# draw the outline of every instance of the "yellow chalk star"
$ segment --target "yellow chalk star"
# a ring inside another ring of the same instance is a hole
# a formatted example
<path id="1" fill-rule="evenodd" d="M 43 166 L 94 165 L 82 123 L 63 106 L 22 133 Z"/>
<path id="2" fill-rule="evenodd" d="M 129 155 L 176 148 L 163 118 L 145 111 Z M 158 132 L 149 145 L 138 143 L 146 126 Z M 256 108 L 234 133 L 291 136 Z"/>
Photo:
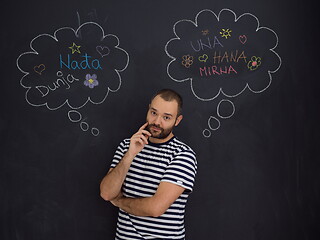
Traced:
<path id="1" fill-rule="evenodd" d="M 79 49 L 81 46 L 77 46 L 73 41 L 73 45 L 70 47 L 68 47 L 72 50 L 72 54 L 74 54 L 76 52 L 81 53 Z"/>

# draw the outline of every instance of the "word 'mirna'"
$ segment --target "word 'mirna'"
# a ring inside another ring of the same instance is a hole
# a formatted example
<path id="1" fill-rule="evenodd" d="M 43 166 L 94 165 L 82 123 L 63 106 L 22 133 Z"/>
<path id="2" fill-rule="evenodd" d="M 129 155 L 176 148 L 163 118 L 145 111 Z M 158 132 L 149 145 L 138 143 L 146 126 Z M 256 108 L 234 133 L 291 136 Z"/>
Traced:
<path id="1" fill-rule="evenodd" d="M 232 65 L 221 67 L 221 66 L 219 67 L 215 65 L 214 65 L 210 67 L 204 66 L 202 69 L 201 67 L 199 68 L 200 74 L 201 77 L 205 76 L 218 75 L 228 74 L 228 75 L 232 73 L 237 74 L 237 72 L 232 66 Z"/>

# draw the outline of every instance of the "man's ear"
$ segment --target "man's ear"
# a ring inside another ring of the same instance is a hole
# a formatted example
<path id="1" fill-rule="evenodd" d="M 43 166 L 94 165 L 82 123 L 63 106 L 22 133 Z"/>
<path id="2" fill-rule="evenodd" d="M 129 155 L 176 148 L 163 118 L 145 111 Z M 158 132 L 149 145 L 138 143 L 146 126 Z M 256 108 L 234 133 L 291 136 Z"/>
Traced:
<path id="1" fill-rule="evenodd" d="M 175 126 L 179 126 L 178 125 L 183 118 L 183 115 L 179 115 L 176 120 L 175 125 Z"/>

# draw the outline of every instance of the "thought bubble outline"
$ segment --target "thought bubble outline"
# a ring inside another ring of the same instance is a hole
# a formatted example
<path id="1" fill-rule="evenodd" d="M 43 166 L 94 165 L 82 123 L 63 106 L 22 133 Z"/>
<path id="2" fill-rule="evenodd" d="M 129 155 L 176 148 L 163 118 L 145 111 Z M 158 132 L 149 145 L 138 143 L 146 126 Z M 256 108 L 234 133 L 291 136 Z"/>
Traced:
<path id="1" fill-rule="evenodd" d="M 217 111 L 217 115 L 222 119 L 227 119 L 232 117 L 235 113 L 235 107 L 233 102 L 227 99 L 222 99 L 218 104 L 216 111 Z M 220 108 L 222 103 L 223 103 L 226 102 L 230 104 L 232 108 L 232 113 L 230 115 L 226 116 L 222 116 L 220 113 Z"/>
<path id="2" fill-rule="evenodd" d="M 91 22 L 86 22 L 80 25 L 76 30 L 70 27 L 63 27 L 56 30 L 53 35 L 48 34 L 44 33 L 45 34 L 40 34 L 32 39 L 29 45 L 32 51 L 25 52 L 19 55 L 16 61 L 17 68 L 24 74 L 20 80 L 20 85 L 27 89 L 25 96 L 26 101 L 32 106 L 36 107 L 45 106 L 50 110 L 56 110 L 62 107 L 67 104 L 71 109 L 80 109 L 86 105 L 89 102 L 96 105 L 103 103 L 109 94 L 109 92 L 117 92 L 121 87 L 122 81 L 120 73 L 124 71 L 128 67 L 129 63 L 129 56 L 128 52 L 123 49 L 119 47 L 120 41 L 117 36 L 113 34 L 109 34 L 105 35 L 104 29 L 97 23 L 89 21 Z M 117 43 L 114 48 L 124 52 L 127 58 L 124 68 L 120 69 L 114 69 L 118 77 L 119 83 L 115 90 L 111 89 L 108 85 L 105 95 L 102 100 L 98 102 L 94 102 L 89 95 L 81 106 L 76 107 L 71 105 L 69 102 L 68 96 L 63 102 L 63 103 L 56 107 L 49 107 L 48 101 L 43 103 L 37 104 L 32 103 L 28 99 L 28 92 L 34 87 L 25 86 L 23 83 L 24 78 L 30 74 L 30 73 L 23 70 L 19 65 L 19 61 L 22 56 L 29 54 L 33 54 L 40 55 L 33 47 L 33 42 L 37 39 L 43 37 L 49 37 L 53 39 L 57 42 L 60 40 L 57 37 L 57 33 L 62 30 L 72 30 L 75 35 L 78 39 L 80 36 L 80 32 L 81 28 L 89 24 L 93 24 L 100 28 L 102 35 L 101 41 L 107 37 L 113 37 L 117 39 Z"/>
<path id="3" fill-rule="evenodd" d="M 187 19 L 183 19 L 176 22 L 173 27 L 173 32 L 176 37 L 172 38 L 166 43 L 165 48 L 166 53 L 172 60 L 168 63 L 167 68 L 167 73 L 169 77 L 173 80 L 177 82 L 181 82 L 190 81 L 190 87 L 193 94 L 196 98 L 202 101 L 210 101 L 215 99 L 221 94 L 229 98 L 238 96 L 248 88 L 251 92 L 256 93 L 260 93 L 266 90 L 271 85 L 272 79 L 272 74 L 278 71 L 282 65 L 282 61 L 280 56 L 276 53 L 274 49 L 278 46 L 278 35 L 271 29 L 267 27 L 261 27 L 259 19 L 254 15 L 250 13 L 246 13 L 242 14 L 238 17 L 236 16 L 235 12 L 227 8 L 225 8 L 220 11 L 218 15 L 210 9 L 204 9 L 199 12 L 196 16 L 194 21 Z M 220 86 L 218 93 L 215 96 L 207 98 L 203 98 L 197 95 L 194 89 L 193 84 L 193 78 L 189 77 L 184 79 L 176 79 L 170 75 L 169 70 L 171 64 L 178 59 L 168 53 L 168 46 L 171 41 L 178 40 L 182 39 L 177 35 L 176 30 L 176 25 L 182 22 L 187 22 L 191 23 L 198 28 L 198 18 L 200 14 L 206 11 L 212 13 L 216 18 L 220 22 L 220 16 L 223 11 L 227 11 L 231 12 L 234 16 L 234 22 L 237 22 L 241 17 L 248 16 L 254 17 L 257 21 L 257 25 L 256 32 L 263 29 L 270 31 L 274 34 L 276 38 L 276 42 L 274 47 L 270 48 L 269 50 L 278 57 L 279 61 L 279 66 L 274 70 L 267 70 L 269 77 L 269 82 L 265 88 L 261 90 L 256 91 L 250 88 L 249 84 L 246 83 L 244 88 L 238 93 L 233 95 L 229 95 L 224 92 Z"/>

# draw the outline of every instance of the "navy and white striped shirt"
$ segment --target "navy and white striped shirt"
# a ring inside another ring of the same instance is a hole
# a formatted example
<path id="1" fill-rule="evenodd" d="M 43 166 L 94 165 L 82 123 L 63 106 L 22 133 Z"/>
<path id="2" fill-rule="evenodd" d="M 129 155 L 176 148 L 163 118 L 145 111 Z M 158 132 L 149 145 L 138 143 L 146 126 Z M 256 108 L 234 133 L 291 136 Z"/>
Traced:
<path id="1" fill-rule="evenodd" d="M 154 195 L 161 181 L 173 183 L 186 189 L 171 206 L 167 210 L 165 213 L 158 217 L 142 217 L 129 214 L 121 209 L 119 209 L 119 213 L 117 226 L 116 239 L 122 240 L 167 239 L 185 239 L 184 219 L 185 207 L 187 199 L 193 188 L 197 167 L 196 157 L 194 151 L 187 145 L 179 140 L 175 136 L 165 143 L 157 144 L 149 142 L 138 155 L 134 158 L 126 177 L 122 188 L 124 196 L 133 198 L 150 197 Z M 117 149 L 110 167 L 114 169 L 129 148 L 130 139 L 125 139 L 120 144 Z"/>

